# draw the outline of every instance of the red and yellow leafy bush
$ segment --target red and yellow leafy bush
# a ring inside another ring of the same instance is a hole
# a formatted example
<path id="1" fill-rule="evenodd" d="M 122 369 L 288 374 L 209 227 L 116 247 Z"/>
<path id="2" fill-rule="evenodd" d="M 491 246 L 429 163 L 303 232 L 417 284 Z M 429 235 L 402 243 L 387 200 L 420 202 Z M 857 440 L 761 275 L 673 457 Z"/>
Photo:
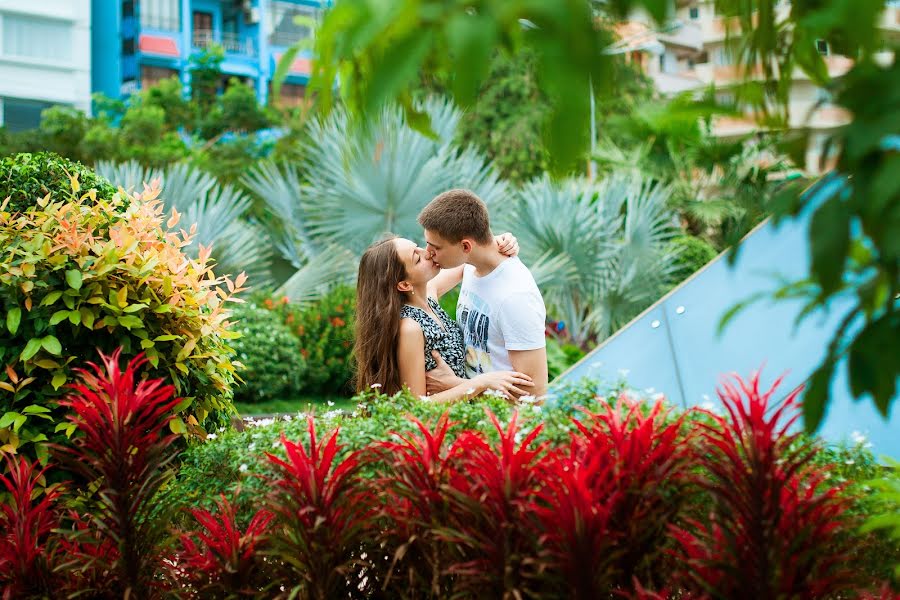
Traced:
<path id="1" fill-rule="evenodd" d="M 0 439 L 0 450 L 9 452 L 26 451 L 46 459 L 46 442 L 72 430 L 58 402 L 82 357 L 93 356 L 96 348 L 109 353 L 120 347 L 127 357 L 143 352 L 152 367 L 149 374 L 169 380 L 183 400 L 173 408 L 179 415 L 168 422 L 173 432 L 201 434 L 208 423 L 224 424 L 233 410 L 231 403 L 234 369 L 231 360 L 228 301 L 241 289 L 246 277 L 238 276 L 234 281 L 213 275 L 208 249 L 202 249 L 196 261 L 181 251 L 190 242 L 191 232 L 172 232 L 178 221 L 177 212 L 166 218 L 155 187 L 129 200 L 122 191 L 108 198 L 97 196 L 95 189 L 81 195 L 78 181 L 73 178 L 71 195 L 48 195 L 23 213 L 0 212 Z"/>

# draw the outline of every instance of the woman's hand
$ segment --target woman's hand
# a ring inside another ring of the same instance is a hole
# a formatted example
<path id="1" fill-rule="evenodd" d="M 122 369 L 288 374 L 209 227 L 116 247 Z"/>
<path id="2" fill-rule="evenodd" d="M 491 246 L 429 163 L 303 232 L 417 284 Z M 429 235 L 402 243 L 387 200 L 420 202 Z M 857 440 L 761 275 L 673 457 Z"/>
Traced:
<path id="1" fill-rule="evenodd" d="M 508 400 L 514 400 L 518 398 L 529 394 L 527 388 L 535 387 L 531 377 L 523 373 L 511 371 L 498 371 L 496 372 L 484 373 L 473 378 L 472 382 L 479 391 L 494 390 L 501 392 Z"/>
<path id="2" fill-rule="evenodd" d="M 495 237 L 495 240 L 498 246 L 498 249 L 503 255 L 511 257 L 516 256 L 519 251 L 519 246 L 516 237 L 512 234 L 507 232 Z"/>

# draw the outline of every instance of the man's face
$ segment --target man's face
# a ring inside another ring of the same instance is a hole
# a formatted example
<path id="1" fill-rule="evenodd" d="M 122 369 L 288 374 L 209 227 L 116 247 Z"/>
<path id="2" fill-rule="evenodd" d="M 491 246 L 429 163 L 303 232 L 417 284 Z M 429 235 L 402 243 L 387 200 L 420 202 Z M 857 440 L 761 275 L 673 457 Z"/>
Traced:
<path id="1" fill-rule="evenodd" d="M 454 268 L 466 263 L 467 259 L 467 253 L 465 249 L 467 241 L 463 240 L 454 244 L 447 241 L 433 231 L 425 230 L 426 249 L 428 253 L 428 257 L 442 268 Z"/>

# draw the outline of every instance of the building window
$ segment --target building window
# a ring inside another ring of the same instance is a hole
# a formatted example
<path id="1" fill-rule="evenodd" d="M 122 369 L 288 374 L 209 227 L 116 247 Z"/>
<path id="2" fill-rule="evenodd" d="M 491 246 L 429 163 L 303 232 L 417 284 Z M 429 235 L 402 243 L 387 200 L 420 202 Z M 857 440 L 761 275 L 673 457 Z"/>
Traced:
<path id="1" fill-rule="evenodd" d="M 273 1 L 268 12 L 267 32 L 269 36 L 269 43 L 275 46 L 290 46 L 303 39 L 314 39 L 314 34 L 313 22 L 318 22 L 319 10 L 315 8 L 282 1 Z"/>
<path id="2" fill-rule="evenodd" d="M 8 14 L 3 16 L 2 41 L 2 53 L 8 56 L 67 62 L 71 62 L 72 52 L 71 26 L 67 23 L 55 20 L 27 17 Z"/>
<path id="3" fill-rule="evenodd" d="M 281 87 L 278 104 L 279 108 L 292 108 L 309 105 L 310 101 L 307 97 L 305 85 L 301 84 L 284 83 Z M 272 94 L 270 81 L 269 90 L 270 95 Z"/>
<path id="4" fill-rule="evenodd" d="M 816 43 L 816 48 L 819 53 L 824 56 L 829 56 L 829 46 L 827 41 L 822 39 L 817 39 L 815 43 Z"/>
<path id="5" fill-rule="evenodd" d="M 214 41 L 213 36 L 213 14 L 208 12 L 195 11 L 192 16 L 193 34 L 193 46 L 200 48 L 204 48 L 208 46 Z"/>
<path id="6" fill-rule="evenodd" d="M 141 0 L 139 7 L 141 27 L 165 31 L 181 31 L 180 10 L 180 4 L 179 0 Z"/>
<path id="7" fill-rule="evenodd" d="M 53 106 L 54 104 L 40 101 L 8 98 L 1 98 L 0 103 L 2 105 L 3 125 L 9 132 L 19 132 L 38 128 L 40 124 L 42 111 Z"/>
<path id="8" fill-rule="evenodd" d="M 174 69 L 159 67 L 144 65 L 142 65 L 140 69 L 141 75 L 141 88 L 146 89 L 155 86 L 160 82 L 171 77 L 178 75 L 178 71 Z"/>
<path id="9" fill-rule="evenodd" d="M 690 7 L 689 12 L 689 18 L 692 20 L 697 20 L 700 18 L 700 14 L 699 7 Z"/>

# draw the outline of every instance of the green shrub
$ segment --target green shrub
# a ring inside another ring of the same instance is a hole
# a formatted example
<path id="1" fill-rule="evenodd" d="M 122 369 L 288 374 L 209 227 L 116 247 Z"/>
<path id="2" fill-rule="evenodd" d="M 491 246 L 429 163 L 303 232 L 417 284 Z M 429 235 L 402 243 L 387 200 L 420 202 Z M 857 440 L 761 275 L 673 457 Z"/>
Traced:
<path id="1" fill-rule="evenodd" d="M 21 153 L 3 158 L 0 162 L 0 203 L 9 196 L 10 200 L 5 210 L 9 212 L 23 212 L 49 193 L 54 200 L 68 200 L 72 191 L 71 177 L 77 178 L 82 193 L 94 188 L 100 197 L 111 199 L 116 190 L 108 181 L 80 163 L 72 161 L 50 152 Z"/>
<path id="2" fill-rule="evenodd" d="M 577 362 L 587 353 L 576 345 L 562 342 L 553 337 L 548 337 L 546 346 L 548 366 L 548 374 L 551 381 Z"/>
<path id="3" fill-rule="evenodd" d="M 355 289 L 348 286 L 337 286 L 319 301 L 297 307 L 287 303 L 286 298 L 281 300 L 269 299 L 263 303 L 266 307 L 281 313 L 285 322 L 299 338 L 302 355 L 307 361 L 307 372 L 300 392 L 307 394 L 337 395 L 350 393 L 353 373 L 352 350 L 354 337 Z"/>
<path id="4" fill-rule="evenodd" d="M 235 389 L 235 401 L 252 403 L 275 398 L 290 397 L 300 389 L 306 370 L 306 361 L 301 354 L 301 347 L 298 339 L 284 322 L 281 315 L 249 302 L 234 309 L 232 318 L 235 323 L 233 329 L 242 336 L 232 342 L 237 361 L 243 364 L 244 369 L 239 369 L 238 374 L 244 382 Z"/>
<path id="5" fill-rule="evenodd" d="M 669 243 L 670 247 L 677 254 L 676 267 L 672 275 L 672 280 L 676 285 L 694 273 L 715 258 L 718 254 L 714 247 L 703 239 L 689 235 L 684 235 L 673 238 Z"/>
<path id="6" fill-rule="evenodd" d="M 180 415 L 169 424 L 173 432 L 203 434 L 204 425 L 226 423 L 233 410 L 231 399 L 235 373 L 227 340 L 236 336 L 229 330 L 227 301 L 242 289 L 245 278 L 216 278 L 211 270 L 208 249 L 193 261 L 181 251 L 188 239 L 165 229 L 159 190 L 152 190 L 139 200 L 129 201 L 116 194 L 109 198 L 58 194 L 23 213 L 0 213 L 0 359 L 0 451 L 14 451 L 27 443 L 39 443 L 34 449 L 39 456 L 46 451 L 41 443 L 70 428 L 56 402 L 73 376 L 73 368 L 97 357 L 97 349 L 110 353 L 121 346 L 125 357 L 145 352 L 150 362 L 149 376 L 168 380 L 184 399 L 177 408 Z M 178 221 L 174 215 L 166 225 L 173 227 Z"/>

